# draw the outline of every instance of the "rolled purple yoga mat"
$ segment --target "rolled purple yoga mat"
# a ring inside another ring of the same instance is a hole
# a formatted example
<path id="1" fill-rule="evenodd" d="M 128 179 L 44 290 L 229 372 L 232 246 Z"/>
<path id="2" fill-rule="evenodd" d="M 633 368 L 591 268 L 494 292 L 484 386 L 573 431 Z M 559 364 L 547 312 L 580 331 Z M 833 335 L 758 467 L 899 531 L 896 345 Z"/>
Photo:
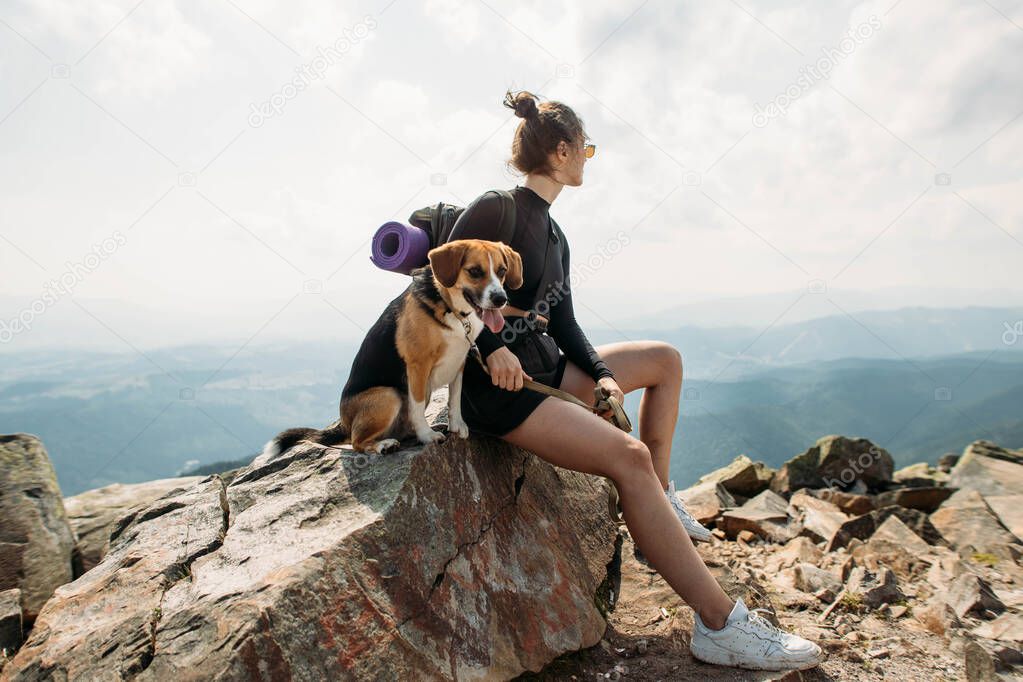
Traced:
<path id="1" fill-rule="evenodd" d="M 425 230 L 394 221 L 383 224 L 376 232 L 372 240 L 372 254 L 369 259 L 378 267 L 385 270 L 409 275 L 411 270 L 428 262 L 427 255 L 430 249 L 430 236 Z"/>

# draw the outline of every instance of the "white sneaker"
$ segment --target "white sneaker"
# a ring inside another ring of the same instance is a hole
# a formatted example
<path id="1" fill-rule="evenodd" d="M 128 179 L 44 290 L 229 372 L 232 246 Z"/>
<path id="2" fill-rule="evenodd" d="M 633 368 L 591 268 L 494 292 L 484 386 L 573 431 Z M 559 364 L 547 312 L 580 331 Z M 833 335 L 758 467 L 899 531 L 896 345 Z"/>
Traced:
<path id="1" fill-rule="evenodd" d="M 688 534 L 695 541 L 700 541 L 709 542 L 712 536 L 710 531 L 700 523 L 689 513 L 680 497 L 676 493 L 674 481 L 669 481 L 669 486 L 665 493 Z"/>
<path id="2" fill-rule="evenodd" d="M 738 599 L 722 630 L 711 630 L 704 625 L 698 614 L 694 614 L 694 626 L 690 648 L 694 657 L 705 662 L 756 670 L 768 670 L 772 671 L 809 669 L 819 665 L 824 659 L 823 651 L 817 644 L 779 629 L 758 612 L 764 609 L 749 611 L 742 600 Z"/>

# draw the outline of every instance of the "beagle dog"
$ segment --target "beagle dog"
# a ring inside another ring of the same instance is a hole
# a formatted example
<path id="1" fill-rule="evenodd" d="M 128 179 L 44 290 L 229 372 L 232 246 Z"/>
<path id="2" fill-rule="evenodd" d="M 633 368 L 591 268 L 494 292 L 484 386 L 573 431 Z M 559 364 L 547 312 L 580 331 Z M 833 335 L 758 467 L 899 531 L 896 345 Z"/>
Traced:
<path id="1" fill-rule="evenodd" d="M 354 451 L 381 454 L 398 450 L 401 441 L 414 435 L 424 444 L 445 439 L 445 435 L 430 428 L 424 413 L 433 390 L 448 384 L 448 432 L 467 439 L 468 429 L 461 416 L 460 401 L 463 371 L 470 345 L 481 332 L 484 324 L 496 334 L 505 324 L 500 310 L 508 301 L 504 286 L 514 290 L 522 286 L 522 263 L 520 255 L 505 243 L 478 239 L 459 239 L 429 250 L 428 263 L 411 271 L 413 281 L 399 296 L 392 300 L 368 332 L 355 357 L 349 378 L 342 391 L 339 409 L 340 418 L 325 429 L 294 428 L 283 431 L 266 444 L 259 461 L 270 461 L 304 439 L 323 445 L 351 444 Z M 468 337 L 463 319 L 471 325 Z"/>

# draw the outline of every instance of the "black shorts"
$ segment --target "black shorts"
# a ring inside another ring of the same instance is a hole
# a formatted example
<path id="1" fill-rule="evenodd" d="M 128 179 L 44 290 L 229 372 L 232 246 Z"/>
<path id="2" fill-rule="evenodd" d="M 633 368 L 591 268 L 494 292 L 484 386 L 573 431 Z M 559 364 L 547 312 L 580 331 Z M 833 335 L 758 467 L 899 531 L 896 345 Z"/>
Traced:
<path id="1" fill-rule="evenodd" d="M 502 436 L 522 423 L 548 395 L 524 387 L 517 391 L 504 389 L 493 384 L 491 378 L 480 366 L 476 359 L 471 355 L 467 357 L 464 371 L 461 400 L 462 416 L 470 430 L 498 437 Z M 506 343 L 506 347 L 518 357 L 524 371 L 536 381 L 556 388 L 560 387 L 568 359 L 560 350 L 553 339 L 545 333 L 529 331 L 517 335 L 511 343 Z"/>

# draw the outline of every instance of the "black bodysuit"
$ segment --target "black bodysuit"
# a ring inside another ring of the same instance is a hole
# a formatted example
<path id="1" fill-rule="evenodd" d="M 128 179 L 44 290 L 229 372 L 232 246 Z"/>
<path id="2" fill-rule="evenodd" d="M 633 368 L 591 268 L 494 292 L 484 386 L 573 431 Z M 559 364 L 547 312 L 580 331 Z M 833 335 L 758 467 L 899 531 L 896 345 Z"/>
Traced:
<path id="1" fill-rule="evenodd" d="M 506 289 L 509 305 L 528 311 L 539 301 L 550 301 L 547 305 L 537 305 L 536 312 L 549 319 L 548 332 L 569 359 L 594 379 L 614 376 L 589 342 L 575 318 L 569 280 L 570 255 L 568 241 L 549 213 L 550 204 L 531 189 L 518 185 L 510 191 L 516 203 L 516 229 L 510 245 L 521 256 L 523 264 L 523 285 L 518 289 Z M 500 196 L 489 191 L 473 201 L 459 217 L 452 230 L 449 241 L 466 238 L 497 240 L 501 211 Z M 501 332 L 496 334 L 485 327 L 476 342 L 484 358 L 504 344 Z M 537 292 L 541 284 L 545 284 L 543 292 Z"/>
<path id="2" fill-rule="evenodd" d="M 529 188 L 517 186 L 510 191 L 516 203 L 516 229 L 509 245 L 521 256 L 523 264 L 523 285 L 517 289 L 505 289 L 510 305 L 526 311 L 532 310 L 549 319 L 548 334 L 544 334 L 524 325 L 521 317 L 506 316 L 506 326 L 496 334 L 485 327 L 475 341 L 483 358 L 504 345 L 518 357 L 525 371 L 536 380 L 555 387 L 560 386 L 566 364 L 569 359 L 595 380 L 614 376 L 586 338 L 575 318 L 569 281 L 569 246 L 564 234 L 549 214 L 549 203 Z M 496 386 L 471 355 L 466 361 L 463 376 L 461 407 L 463 418 L 471 430 L 501 436 L 517 426 L 548 396 L 527 388 L 515 391 Z M 459 217 L 452 229 L 449 240 L 472 239 L 497 240 L 501 213 L 500 195 L 488 191 L 472 202 Z M 551 351 L 558 355 L 552 359 Z"/>

